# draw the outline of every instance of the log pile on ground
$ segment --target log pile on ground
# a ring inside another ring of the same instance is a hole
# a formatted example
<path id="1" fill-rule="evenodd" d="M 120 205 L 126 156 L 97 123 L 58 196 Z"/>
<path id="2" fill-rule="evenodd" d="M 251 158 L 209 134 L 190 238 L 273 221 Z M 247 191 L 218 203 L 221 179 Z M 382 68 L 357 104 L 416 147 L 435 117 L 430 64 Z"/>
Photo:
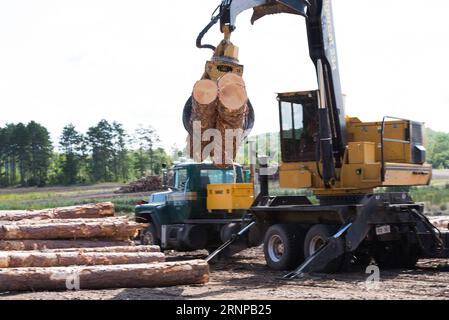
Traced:
<path id="1" fill-rule="evenodd" d="M 61 249 L 82 248 L 97 248 L 114 247 L 118 246 L 122 247 L 131 246 L 133 245 L 133 241 L 129 240 L 125 241 L 101 240 L 95 239 L 90 239 L 86 240 L 0 240 L 0 251 L 18 251 L 41 250 Z"/>
<path id="2" fill-rule="evenodd" d="M 16 221 L 28 219 L 38 219 L 42 220 L 49 219 L 61 219 L 94 218 L 102 218 L 114 216 L 114 207 L 112 203 L 108 202 L 106 203 L 102 203 L 90 205 L 77 206 L 40 210 L 16 211 L 0 211 L 0 221 Z"/>
<path id="3" fill-rule="evenodd" d="M 127 185 L 121 187 L 114 193 L 120 193 L 122 194 L 127 193 L 131 193 L 148 192 L 162 190 L 163 186 L 162 177 L 158 176 L 148 176 L 140 179 L 136 181 L 132 182 Z"/>
<path id="4" fill-rule="evenodd" d="M 194 85 L 192 96 L 192 113 L 190 121 L 190 125 L 192 134 L 188 138 L 188 149 L 191 157 L 197 162 L 201 162 L 210 157 L 216 165 L 224 167 L 232 165 L 236 157 L 239 148 L 245 137 L 249 133 L 244 131 L 247 115 L 249 111 L 248 102 L 248 96 L 246 90 L 245 83 L 242 77 L 233 73 L 227 73 L 217 81 L 207 80 L 201 80 Z M 215 133 L 209 129 L 216 129 Z M 200 123 L 200 125 L 195 126 L 195 123 Z M 216 136 L 218 132 L 221 136 Z"/>
<path id="5" fill-rule="evenodd" d="M 449 217 L 447 216 L 442 216 L 438 217 L 434 217 L 430 218 L 430 220 L 435 227 L 442 230 L 448 230 L 449 228 Z"/>
<path id="6" fill-rule="evenodd" d="M 93 252 L 73 251 L 71 252 L 6 252 L 0 253 L 0 268 L 43 267 L 56 267 L 82 265 L 90 266 L 101 265 L 109 265 L 132 264 L 164 262 L 165 258 L 163 253 L 145 252 L 138 252 L 134 253 L 124 252 Z"/>
<path id="7" fill-rule="evenodd" d="M 78 285 L 80 289 L 94 289 L 135 288 L 163 287 L 190 284 L 203 284 L 208 282 L 208 277 L 209 271 L 208 264 L 203 260 L 192 260 L 194 261 L 160 263 L 152 264 L 141 264 L 98 266 L 86 266 L 39 268 L 0 269 L 0 292 L 5 292 L 31 290 L 67 290 L 67 288 L 76 289 Z"/>
<path id="8" fill-rule="evenodd" d="M 34 211 L 0 211 L 0 292 L 40 290 L 97 289 L 171 286 L 169 285 L 201 284 L 207 282 L 209 272 L 207 262 L 199 260 L 189 261 L 179 263 L 166 263 L 164 255 L 158 246 L 135 246 L 133 240 L 146 225 L 133 222 L 123 217 L 114 217 L 114 206 L 110 203 Z"/>
<path id="9" fill-rule="evenodd" d="M 0 230 L 0 239 L 5 240 L 56 240 L 60 239 L 64 240 L 71 239 L 106 239 L 116 241 L 124 241 L 135 238 L 143 227 L 142 225 L 128 220 L 127 218 L 106 218 L 102 219 L 97 219 L 49 220 L 24 220 L 12 222 L 6 222 L 1 225 Z"/>

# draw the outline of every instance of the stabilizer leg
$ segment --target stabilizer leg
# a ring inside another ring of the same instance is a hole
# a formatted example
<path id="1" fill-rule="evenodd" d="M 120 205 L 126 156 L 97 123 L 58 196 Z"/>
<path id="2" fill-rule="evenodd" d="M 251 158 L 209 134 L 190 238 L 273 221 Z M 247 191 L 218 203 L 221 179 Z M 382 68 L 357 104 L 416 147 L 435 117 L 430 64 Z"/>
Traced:
<path id="1" fill-rule="evenodd" d="M 352 225 L 352 222 L 338 231 L 333 237 L 329 238 L 323 246 L 312 255 L 296 270 L 284 276 L 283 279 L 289 280 L 304 277 L 305 274 L 309 274 L 313 272 L 319 272 L 323 270 L 328 264 L 341 256 L 345 253 L 344 242 L 342 239 L 343 236 Z"/>
<path id="2" fill-rule="evenodd" d="M 379 203 L 375 197 L 373 198 L 367 198 L 362 204 L 358 206 L 358 213 L 354 221 L 345 225 L 332 237 L 328 239 L 324 245 L 312 255 L 296 270 L 283 277 L 283 279 L 294 279 L 304 277 L 306 274 L 323 272 L 331 262 L 347 253 L 351 253 L 357 250 L 357 249 L 366 237 L 371 228 L 368 222 L 369 216 L 375 212 L 376 207 Z"/>
<path id="3" fill-rule="evenodd" d="M 248 232 L 256 223 L 257 222 L 253 221 L 246 226 L 239 232 L 231 237 L 231 239 L 226 242 L 206 258 L 206 262 L 209 262 L 226 249 L 234 243 L 240 238 Z"/>

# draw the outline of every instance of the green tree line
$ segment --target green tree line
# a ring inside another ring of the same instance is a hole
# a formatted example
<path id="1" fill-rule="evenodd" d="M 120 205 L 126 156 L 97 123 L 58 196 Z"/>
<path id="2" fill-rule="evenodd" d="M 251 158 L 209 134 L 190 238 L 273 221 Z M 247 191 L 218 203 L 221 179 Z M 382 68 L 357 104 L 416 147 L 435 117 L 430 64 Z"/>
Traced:
<path id="1" fill-rule="evenodd" d="M 449 133 L 438 132 L 428 129 L 427 132 L 427 138 L 428 162 L 432 164 L 434 168 L 439 169 L 449 169 Z"/>
<path id="2" fill-rule="evenodd" d="M 48 180 L 51 157 L 53 148 L 48 130 L 44 127 L 33 121 L 26 125 L 22 123 L 16 124 L 7 124 L 4 128 L 0 128 L 0 184 L 3 186 L 21 185 L 40 186 L 47 184 Z"/>
<path id="3" fill-rule="evenodd" d="M 131 134 L 127 134 L 121 123 L 102 120 L 88 129 L 85 133 L 79 132 L 72 123 L 65 126 L 55 148 L 45 127 L 33 121 L 28 123 L 8 124 L 0 128 L 0 186 L 28 186 L 67 185 L 106 182 L 124 182 L 147 175 L 160 174 L 164 164 L 169 165 L 178 158 L 181 151 L 174 147 L 169 156 L 163 148 L 157 146 L 160 140 L 156 131 L 150 127 L 140 127 Z M 427 130 L 427 140 L 428 162 L 438 169 L 449 169 L 449 134 Z M 279 145 L 277 139 L 275 145 L 269 145 L 266 135 L 262 135 L 257 138 L 258 144 L 267 144 L 266 148 L 270 154 L 279 156 Z"/>
<path id="4" fill-rule="evenodd" d="M 79 132 L 72 123 L 65 126 L 55 148 L 45 127 L 33 121 L 27 124 L 8 124 L 0 129 L 0 186 L 23 186 L 68 185 L 104 182 L 124 182 L 147 175 L 159 175 L 164 164 L 170 165 L 171 160 L 163 148 L 157 146 L 160 141 L 156 131 L 150 127 L 146 128 L 140 127 L 131 134 L 127 134 L 121 123 L 102 120 L 95 125 L 89 128 L 85 133 Z"/>

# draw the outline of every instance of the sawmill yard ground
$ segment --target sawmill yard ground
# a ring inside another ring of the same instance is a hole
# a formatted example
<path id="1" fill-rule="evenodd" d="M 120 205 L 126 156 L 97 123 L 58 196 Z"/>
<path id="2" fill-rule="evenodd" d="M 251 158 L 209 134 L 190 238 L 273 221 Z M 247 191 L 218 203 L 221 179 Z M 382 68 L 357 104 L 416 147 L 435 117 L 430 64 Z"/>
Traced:
<path id="1" fill-rule="evenodd" d="M 416 270 L 395 270 L 391 271 L 381 270 L 380 287 L 367 289 L 366 280 L 369 275 L 363 270 L 354 270 L 350 273 L 335 275 L 318 275 L 304 280 L 286 281 L 278 280 L 284 274 L 270 270 L 266 266 L 261 248 L 246 250 L 228 261 L 220 263 L 211 267 L 210 282 L 205 285 L 183 286 L 149 289 L 127 289 L 84 291 L 10 293 L 0 293 L 0 300 L 30 299 L 34 300 L 49 299 L 102 300 L 117 299 L 121 300 L 138 299 L 160 300 L 189 299 L 244 300 L 275 299 L 290 300 L 299 299 L 398 299 L 402 300 L 413 299 L 449 299 L 449 260 L 422 260 Z M 130 215 L 137 200 L 145 199 L 150 193 L 123 195 L 113 194 L 120 184 L 101 184 L 92 186 L 36 188 L 18 188 L 0 189 L 0 210 L 25 209 L 38 209 L 107 201 L 114 202 L 117 212 Z M 440 196 L 439 202 L 449 203 L 449 172 L 441 172 L 435 182 L 434 189 L 425 190 L 424 198 Z M 167 261 L 174 261 L 205 258 L 207 252 L 186 253 L 167 252 Z"/>
<path id="2" fill-rule="evenodd" d="M 279 280 L 283 273 L 272 271 L 266 267 L 261 248 L 245 250 L 227 262 L 223 262 L 211 267 L 210 282 L 205 285 L 181 286 L 165 288 L 143 289 L 129 289 L 82 291 L 14 293 L 0 294 L 0 299 L 11 300 L 21 299 L 30 300 L 54 299 L 81 300 L 185 300 L 195 299 L 202 300 L 309 300 L 325 299 L 334 300 L 358 299 L 365 300 L 416 300 L 444 300 L 449 299 L 449 261 L 443 260 L 425 260 L 420 262 L 417 270 L 403 270 L 381 271 L 379 288 L 368 288 L 366 284 L 367 275 L 364 270 L 354 270 L 350 273 L 335 275 L 317 275 L 304 280 L 287 281 Z M 169 261 L 178 260 L 185 260 L 205 257 L 206 252 L 199 252 L 192 254 L 184 254 L 169 252 L 167 256 Z"/>

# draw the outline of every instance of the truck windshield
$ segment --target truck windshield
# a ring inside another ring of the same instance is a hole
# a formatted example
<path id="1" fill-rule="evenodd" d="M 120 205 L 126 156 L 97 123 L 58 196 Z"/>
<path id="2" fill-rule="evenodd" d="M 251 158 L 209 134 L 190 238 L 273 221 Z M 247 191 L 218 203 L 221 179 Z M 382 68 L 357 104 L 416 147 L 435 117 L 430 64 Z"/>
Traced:
<path id="1" fill-rule="evenodd" d="M 201 180 L 203 185 L 214 184 L 230 184 L 234 183 L 234 171 L 232 170 L 220 170 L 217 169 L 213 170 L 201 170 Z"/>
<path id="2" fill-rule="evenodd" d="M 166 195 L 164 194 L 153 194 L 151 198 L 151 203 L 165 203 L 166 201 Z"/>
<path id="3" fill-rule="evenodd" d="M 174 187 L 180 191 L 184 191 L 185 189 L 188 178 L 188 176 L 187 169 L 180 169 L 175 171 L 174 186 Z"/>

